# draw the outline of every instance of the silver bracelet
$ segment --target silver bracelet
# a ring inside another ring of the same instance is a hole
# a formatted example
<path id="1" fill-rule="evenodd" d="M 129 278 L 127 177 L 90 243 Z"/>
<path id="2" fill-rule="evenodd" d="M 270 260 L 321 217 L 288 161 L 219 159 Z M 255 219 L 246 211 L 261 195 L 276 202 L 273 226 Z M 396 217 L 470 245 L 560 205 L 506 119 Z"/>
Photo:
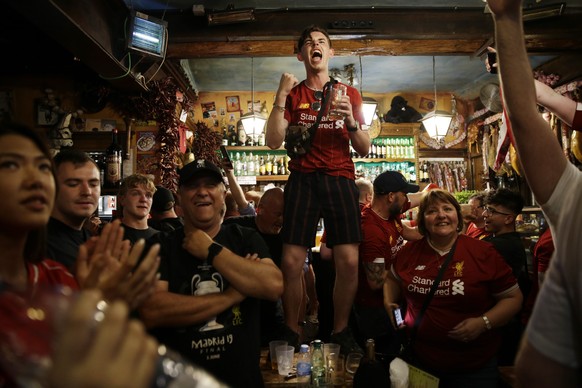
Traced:
<path id="1" fill-rule="evenodd" d="M 487 330 L 491 330 L 492 328 L 491 322 L 490 321 L 486 315 L 483 315 L 482 318 L 484 320 Z"/>

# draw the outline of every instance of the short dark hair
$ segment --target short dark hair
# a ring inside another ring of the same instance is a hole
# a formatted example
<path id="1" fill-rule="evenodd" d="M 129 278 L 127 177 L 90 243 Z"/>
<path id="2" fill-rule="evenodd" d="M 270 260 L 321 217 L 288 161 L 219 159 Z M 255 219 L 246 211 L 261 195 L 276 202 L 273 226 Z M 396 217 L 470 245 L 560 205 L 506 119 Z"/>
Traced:
<path id="1" fill-rule="evenodd" d="M 486 193 L 482 191 L 480 191 L 470 196 L 469 199 L 470 200 L 474 199 L 475 200 L 479 201 L 479 204 L 482 205 L 484 204 Z"/>
<path id="2" fill-rule="evenodd" d="M 63 163 L 68 162 L 73 164 L 77 167 L 83 165 L 87 163 L 91 163 L 95 165 L 99 169 L 97 163 L 85 152 L 80 150 L 67 148 L 60 151 L 53 159 L 56 169 Z"/>
<path id="3" fill-rule="evenodd" d="M 435 189 L 427 192 L 422 197 L 419 207 L 417 218 L 418 232 L 425 236 L 427 232 L 424 215 L 427 210 L 427 208 L 437 202 L 447 202 L 453 205 L 456 209 L 458 220 L 458 224 L 457 231 L 460 232 L 463 228 L 464 224 L 460 205 L 454 196 L 447 191 L 439 189 Z"/>
<path id="4" fill-rule="evenodd" d="M 491 192 L 486 196 L 485 201 L 486 204 L 500 205 L 508 209 L 513 213 L 517 215 L 521 213 L 524 206 L 524 201 L 521 195 L 516 192 L 506 188 L 500 188 L 496 190 Z"/>
<path id="5" fill-rule="evenodd" d="M 325 35 L 328 41 L 330 49 L 332 47 L 332 43 L 329 34 L 326 29 L 323 28 L 316 25 L 312 25 L 304 29 L 299 38 L 297 42 L 297 48 L 300 52 L 306 40 L 311 38 L 311 34 L 314 32 L 319 32 Z"/>
<path id="6" fill-rule="evenodd" d="M 8 122 L 0 125 L 0 137 L 8 135 L 18 135 L 30 140 L 36 145 L 43 155 L 47 157 L 52 163 L 51 153 L 48 145 L 48 141 L 45 135 L 34 130 L 29 127 L 20 124 Z M 46 243 L 47 239 L 46 226 L 29 232 L 24 249 L 24 257 L 27 262 L 39 262 L 43 260 L 46 255 Z M 53 180 L 54 178 L 54 164 L 53 166 Z"/>

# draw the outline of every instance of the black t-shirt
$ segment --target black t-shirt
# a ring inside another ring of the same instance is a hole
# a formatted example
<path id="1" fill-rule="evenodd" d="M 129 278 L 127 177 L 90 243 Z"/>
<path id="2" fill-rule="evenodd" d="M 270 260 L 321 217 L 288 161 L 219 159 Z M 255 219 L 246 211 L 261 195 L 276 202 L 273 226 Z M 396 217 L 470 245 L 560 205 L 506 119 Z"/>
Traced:
<path id="1" fill-rule="evenodd" d="M 492 235 L 482 239 L 493 244 L 497 250 L 504 258 L 507 263 L 512 269 L 512 271 L 517 280 L 520 274 L 525 269 L 526 257 L 526 253 L 520 236 L 518 232 L 511 232 L 493 236 Z"/>
<path id="2" fill-rule="evenodd" d="M 129 240 L 132 246 L 140 239 L 142 238 L 145 240 L 147 240 L 159 232 L 159 230 L 149 227 L 146 229 L 136 229 L 128 226 L 122 223 L 124 230 L 124 235 L 123 240 Z"/>
<path id="3" fill-rule="evenodd" d="M 232 217 L 228 218 L 223 221 L 224 224 L 236 224 L 256 230 L 261 236 L 265 242 L 270 252 L 270 256 L 266 256 L 272 259 L 275 264 L 280 268 L 281 266 L 282 252 L 282 248 L 283 242 L 280 234 L 265 234 L 259 231 L 255 221 L 256 216 L 252 215 L 247 216 L 242 216 Z"/>
<path id="4" fill-rule="evenodd" d="M 511 232 L 493 236 L 489 236 L 483 239 L 493 244 L 497 250 L 504 258 L 507 263 L 512 269 L 513 274 L 517 280 L 525 301 L 531 289 L 531 280 L 527 268 L 527 256 L 519 232 Z"/>
<path id="5" fill-rule="evenodd" d="M 183 220 L 179 216 L 174 218 L 166 218 L 159 220 L 148 219 L 148 226 L 162 232 L 167 232 L 183 227 Z"/>
<path id="6" fill-rule="evenodd" d="M 261 300 L 261 346 L 267 346 L 270 341 L 280 339 L 282 328 L 284 323 L 281 309 L 278 305 L 278 302 L 274 302 L 269 300 Z M 250 215 L 248 216 L 242 216 L 232 217 L 224 220 L 224 224 L 235 224 L 254 229 L 261 235 L 268 247 L 270 253 L 270 257 L 279 268 L 281 267 L 282 253 L 282 246 L 283 242 L 280 234 L 265 234 L 259 231 L 256 222 L 256 216 Z"/>
<path id="7" fill-rule="evenodd" d="M 260 358 L 260 311 L 259 299 L 248 297 L 243 302 L 222 312 L 213 320 L 185 327 L 162 327 L 152 330 L 152 334 L 156 336 L 160 342 L 179 352 L 185 357 L 204 368 L 232 387 L 262 387 L 263 383 L 259 366 Z M 168 282 L 169 292 L 185 295 L 200 295 L 221 292 L 229 287 L 229 282 L 216 269 L 191 255 L 181 247 L 185 235 L 183 228 L 170 232 L 157 234 L 148 242 L 161 244 L 161 261 L 159 270 L 161 279 Z M 261 257 L 268 257 L 267 247 L 258 233 L 251 229 L 233 225 L 222 225 L 220 231 L 214 240 L 242 257 L 249 253 L 256 253 Z"/>
<path id="8" fill-rule="evenodd" d="M 50 216 L 47 226 L 47 248 L 46 257 L 61 263 L 67 267 L 72 273 L 78 254 L 79 246 L 88 240 L 91 235 L 86 229 L 77 230 Z"/>

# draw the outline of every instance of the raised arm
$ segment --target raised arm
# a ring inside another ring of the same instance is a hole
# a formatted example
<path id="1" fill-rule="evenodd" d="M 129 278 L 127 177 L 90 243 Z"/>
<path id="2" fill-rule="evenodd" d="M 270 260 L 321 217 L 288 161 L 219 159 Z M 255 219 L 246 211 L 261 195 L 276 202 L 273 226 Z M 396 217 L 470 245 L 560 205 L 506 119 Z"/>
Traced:
<path id="1" fill-rule="evenodd" d="M 230 192 L 231 192 L 234 199 L 237 204 L 240 213 L 243 214 L 243 209 L 248 209 L 251 205 L 247 200 L 241 187 L 236 178 L 234 174 L 234 169 L 227 167 L 223 164 L 223 168 L 225 172 L 229 185 Z M 253 210 L 251 207 L 250 211 L 253 212 Z M 248 214 L 248 212 L 244 214 Z"/>
<path id="2" fill-rule="evenodd" d="M 286 131 L 289 124 L 284 116 L 287 96 L 288 96 L 292 88 L 299 83 L 298 79 L 292 74 L 288 73 L 284 73 L 281 78 L 278 90 L 277 89 L 273 108 L 269 116 L 266 126 L 265 139 L 267 146 L 272 149 L 276 149 L 280 148 L 285 138 Z"/>
<path id="3" fill-rule="evenodd" d="M 537 101 L 541 105 L 558 116 L 563 122 L 570 126 L 572 125 L 576 108 L 576 102 L 556 92 L 549 86 L 539 81 L 534 80 Z"/>
<path id="4" fill-rule="evenodd" d="M 536 93 L 524 41 L 524 35 L 521 14 L 521 0 L 488 0 L 489 7 L 492 11 L 495 24 L 495 32 L 498 57 L 498 62 L 505 107 L 511 123 L 518 153 L 527 180 L 538 202 L 542 204 L 548 200 L 564 170 L 567 162 L 558 143 L 549 129 L 548 125 L 538 113 L 536 105 Z"/>

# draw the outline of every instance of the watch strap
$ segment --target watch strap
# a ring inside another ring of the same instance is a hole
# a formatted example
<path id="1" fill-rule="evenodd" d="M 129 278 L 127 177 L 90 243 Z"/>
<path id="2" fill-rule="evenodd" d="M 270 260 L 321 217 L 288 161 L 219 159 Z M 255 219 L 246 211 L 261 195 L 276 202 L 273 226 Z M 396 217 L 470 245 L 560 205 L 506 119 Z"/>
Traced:
<path id="1" fill-rule="evenodd" d="M 359 130 L 360 128 L 360 124 L 356 119 L 356 125 L 354 127 L 346 126 L 348 132 L 355 132 Z"/>
<path id="2" fill-rule="evenodd" d="M 223 246 L 215 242 L 211 242 L 213 243 L 208 247 L 208 254 L 206 260 L 207 264 L 212 266 L 214 258 L 222 251 L 223 247 Z"/>

